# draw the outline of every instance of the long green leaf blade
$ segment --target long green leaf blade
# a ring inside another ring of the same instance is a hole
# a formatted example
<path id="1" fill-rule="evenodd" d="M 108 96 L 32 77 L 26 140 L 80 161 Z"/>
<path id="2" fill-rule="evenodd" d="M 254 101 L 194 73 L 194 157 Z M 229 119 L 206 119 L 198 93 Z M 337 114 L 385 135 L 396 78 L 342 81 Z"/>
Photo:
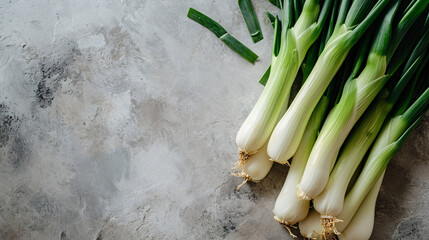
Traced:
<path id="1" fill-rule="evenodd" d="M 261 78 L 259 82 L 261 85 L 265 86 L 268 81 L 271 69 L 271 66 L 269 66 L 267 70 L 266 70 L 264 74 Z"/>
<path id="2" fill-rule="evenodd" d="M 388 54 L 389 52 L 388 59 L 392 58 L 393 53 L 396 49 L 403 38 L 405 34 L 406 34 L 413 24 L 423 12 L 426 8 L 428 6 L 429 2 L 428 0 L 418 0 L 414 2 L 410 4 L 410 5 L 406 10 L 406 12 L 402 18 L 399 22 L 397 26 L 394 30 L 391 45 L 390 43 Z"/>
<path id="3" fill-rule="evenodd" d="M 245 21 L 253 42 L 256 43 L 263 39 L 263 37 L 261 29 L 255 12 L 250 0 L 238 0 L 238 4 L 239 6 Z"/>
<path id="4" fill-rule="evenodd" d="M 279 8 L 281 8 L 281 2 L 280 1 L 282 0 L 269 0 L 269 2 L 270 2 L 274 5 Z"/>

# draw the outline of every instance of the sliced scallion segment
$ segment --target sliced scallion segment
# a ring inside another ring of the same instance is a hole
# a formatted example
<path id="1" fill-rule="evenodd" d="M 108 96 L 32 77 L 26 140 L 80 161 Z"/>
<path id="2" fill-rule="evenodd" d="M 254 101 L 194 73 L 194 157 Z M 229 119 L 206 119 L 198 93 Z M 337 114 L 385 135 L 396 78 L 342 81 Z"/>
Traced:
<path id="1" fill-rule="evenodd" d="M 190 8 L 187 16 L 191 19 L 199 23 L 206 28 L 212 32 L 228 46 L 234 51 L 247 60 L 252 63 L 254 63 L 258 57 L 256 54 L 240 42 L 227 32 L 222 26 L 212 19 L 200 12 L 192 8 Z"/>
<path id="2" fill-rule="evenodd" d="M 245 21 L 253 42 L 256 43 L 263 39 L 263 37 L 261 29 L 257 17 L 250 0 L 238 0 L 238 4 L 239 6 Z"/>
<path id="3" fill-rule="evenodd" d="M 258 57 L 257 55 L 244 45 L 228 33 L 227 33 L 219 38 L 227 45 L 241 56 L 247 60 L 252 63 L 254 63 Z"/>

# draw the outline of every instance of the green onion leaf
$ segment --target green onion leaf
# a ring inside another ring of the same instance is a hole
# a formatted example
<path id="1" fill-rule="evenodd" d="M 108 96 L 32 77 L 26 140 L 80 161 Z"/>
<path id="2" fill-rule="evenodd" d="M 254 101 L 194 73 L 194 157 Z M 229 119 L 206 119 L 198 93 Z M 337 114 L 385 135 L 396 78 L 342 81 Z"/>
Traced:
<path id="1" fill-rule="evenodd" d="M 281 45 L 281 39 L 282 27 L 280 22 L 278 18 L 275 19 L 274 30 L 274 34 L 273 51 L 273 56 L 277 57 L 279 53 Z"/>
<path id="2" fill-rule="evenodd" d="M 250 1 L 251 0 L 238 0 L 238 4 L 239 6 L 245 21 L 253 42 L 256 43 L 263 39 L 263 37 L 259 23 L 256 14 Z"/>
<path id="3" fill-rule="evenodd" d="M 200 12 L 192 8 L 190 8 L 187 16 L 191 19 L 199 23 L 206 28 L 212 32 L 227 45 L 234 51 L 247 60 L 253 64 L 258 57 L 258 56 L 248 48 L 236 39 L 225 30 L 222 26 L 212 19 Z"/>
<path id="4" fill-rule="evenodd" d="M 274 37 L 273 52 L 274 56 L 277 56 L 280 48 L 281 36 L 281 23 L 278 17 L 273 17 L 275 16 L 268 12 L 266 12 L 266 14 L 271 22 L 274 29 Z M 264 74 L 259 81 L 260 84 L 264 86 L 265 86 L 269 78 L 270 73 L 271 69 L 271 64 L 267 69 Z"/>
<path id="5" fill-rule="evenodd" d="M 265 86 L 269 78 L 270 72 L 271 70 L 271 66 L 269 66 L 265 72 L 264 74 L 259 81 L 260 84 L 264 86 Z"/>
<path id="6" fill-rule="evenodd" d="M 294 21 L 295 23 L 298 19 L 298 18 L 300 15 L 305 1 L 303 0 L 294 0 Z"/>
<path id="7" fill-rule="evenodd" d="M 267 17 L 269 18 L 270 22 L 270 24 L 271 22 L 273 29 L 275 25 L 275 21 L 276 17 L 269 12 L 266 12 Z"/>
<path id="8" fill-rule="evenodd" d="M 402 17 L 399 22 L 397 26 L 393 31 L 392 43 L 390 44 L 388 52 L 388 59 L 390 59 L 404 36 L 406 34 L 413 24 L 423 12 L 425 10 L 429 3 L 429 1 L 425 0 L 418 0 L 411 3 L 410 3 Z"/>
<path id="9" fill-rule="evenodd" d="M 281 8 L 281 0 L 269 0 L 271 3 L 279 8 Z"/>

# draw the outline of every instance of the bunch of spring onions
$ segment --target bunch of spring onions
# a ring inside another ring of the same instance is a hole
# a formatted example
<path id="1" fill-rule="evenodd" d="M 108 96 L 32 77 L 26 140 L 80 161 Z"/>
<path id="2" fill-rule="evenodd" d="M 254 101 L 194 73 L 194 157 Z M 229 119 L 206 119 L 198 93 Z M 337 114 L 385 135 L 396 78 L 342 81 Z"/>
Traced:
<path id="1" fill-rule="evenodd" d="M 425 72 L 429 67 L 429 0 L 344 0 L 340 1 L 320 0 L 285 0 L 279 2 L 282 18 L 270 16 L 274 26 L 274 41 L 271 65 L 264 76 L 266 85 L 261 95 L 238 132 L 236 140 L 239 151 L 239 159 L 236 166 L 242 170 L 236 175 L 244 177 L 245 181 L 260 181 L 267 175 L 274 162 L 290 166 L 284 185 L 276 201 L 273 211 L 275 220 L 287 228 L 293 236 L 291 228 L 298 223 L 303 237 L 322 239 L 367 239 L 371 236 L 374 220 L 375 203 L 387 165 L 402 145 L 412 129 L 426 113 L 429 103 L 429 81 Z M 303 79 L 303 84 L 289 106 L 290 88 L 296 79 Z M 315 208 L 309 211 L 311 204 Z"/>
<path id="2" fill-rule="evenodd" d="M 312 239 L 369 239 L 373 230 L 376 199 L 388 164 L 404 142 L 411 131 L 425 115 L 429 107 L 429 81 L 427 72 L 429 68 L 429 0 L 269 0 L 281 9 L 278 17 L 267 13 L 274 28 L 274 41 L 272 49 L 271 64 L 260 81 L 265 88 L 239 130 L 236 139 L 239 154 L 235 168 L 240 170 L 233 175 L 245 178 L 239 188 L 249 181 L 259 182 L 268 174 L 274 162 L 290 166 L 284 185 L 276 200 L 273 211 L 274 219 L 285 227 L 293 237 L 293 229 L 297 223 L 302 236 Z M 254 63 L 258 56 L 234 38 L 215 21 L 191 8 L 187 16 L 209 29 L 220 39 L 249 62 Z M 264 39 L 250 0 L 239 0 L 238 4 L 254 43 Z M 289 105 L 292 84 L 302 85 Z"/>

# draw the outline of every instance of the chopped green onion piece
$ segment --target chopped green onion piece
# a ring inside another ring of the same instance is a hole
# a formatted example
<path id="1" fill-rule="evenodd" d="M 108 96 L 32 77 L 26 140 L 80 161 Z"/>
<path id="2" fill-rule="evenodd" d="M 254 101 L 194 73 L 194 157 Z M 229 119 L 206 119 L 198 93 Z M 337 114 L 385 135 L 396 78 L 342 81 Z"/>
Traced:
<path id="1" fill-rule="evenodd" d="M 222 26 L 212 19 L 200 12 L 192 8 L 190 8 L 187 17 L 197 22 L 212 32 L 219 38 L 228 32 L 222 27 Z"/>
<path id="2" fill-rule="evenodd" d="M 231 35 L 228 33 L 226 33 L 226 34 L 220 37 L 220 39 L 236 52 L 240 55 L 247 60 L 252 63 L 259 57 L 248 48 L 241 43 Z"/>
<path id="3" fill-rule="evenodd" d="M 250 0 L 238 0 L 238 4 L 239 6 L 245 21 L 253 42 L 256 43 L 263 39 L 263 37 L 261 29 L 257 17 Z"/>
<path id="4" fill-rule="evenodd" d="M 208 29 L 212 32 L 219 38 L 234 51 L 247 60 L 253 64 L 258 57 L 258 56 L 248 48 L 245 46 L 231 35 L 219 24 L 207 16 L 200 12 L 192 8 L 190 8 L 187 16 L 191 19 L 199 23 Z"/>

